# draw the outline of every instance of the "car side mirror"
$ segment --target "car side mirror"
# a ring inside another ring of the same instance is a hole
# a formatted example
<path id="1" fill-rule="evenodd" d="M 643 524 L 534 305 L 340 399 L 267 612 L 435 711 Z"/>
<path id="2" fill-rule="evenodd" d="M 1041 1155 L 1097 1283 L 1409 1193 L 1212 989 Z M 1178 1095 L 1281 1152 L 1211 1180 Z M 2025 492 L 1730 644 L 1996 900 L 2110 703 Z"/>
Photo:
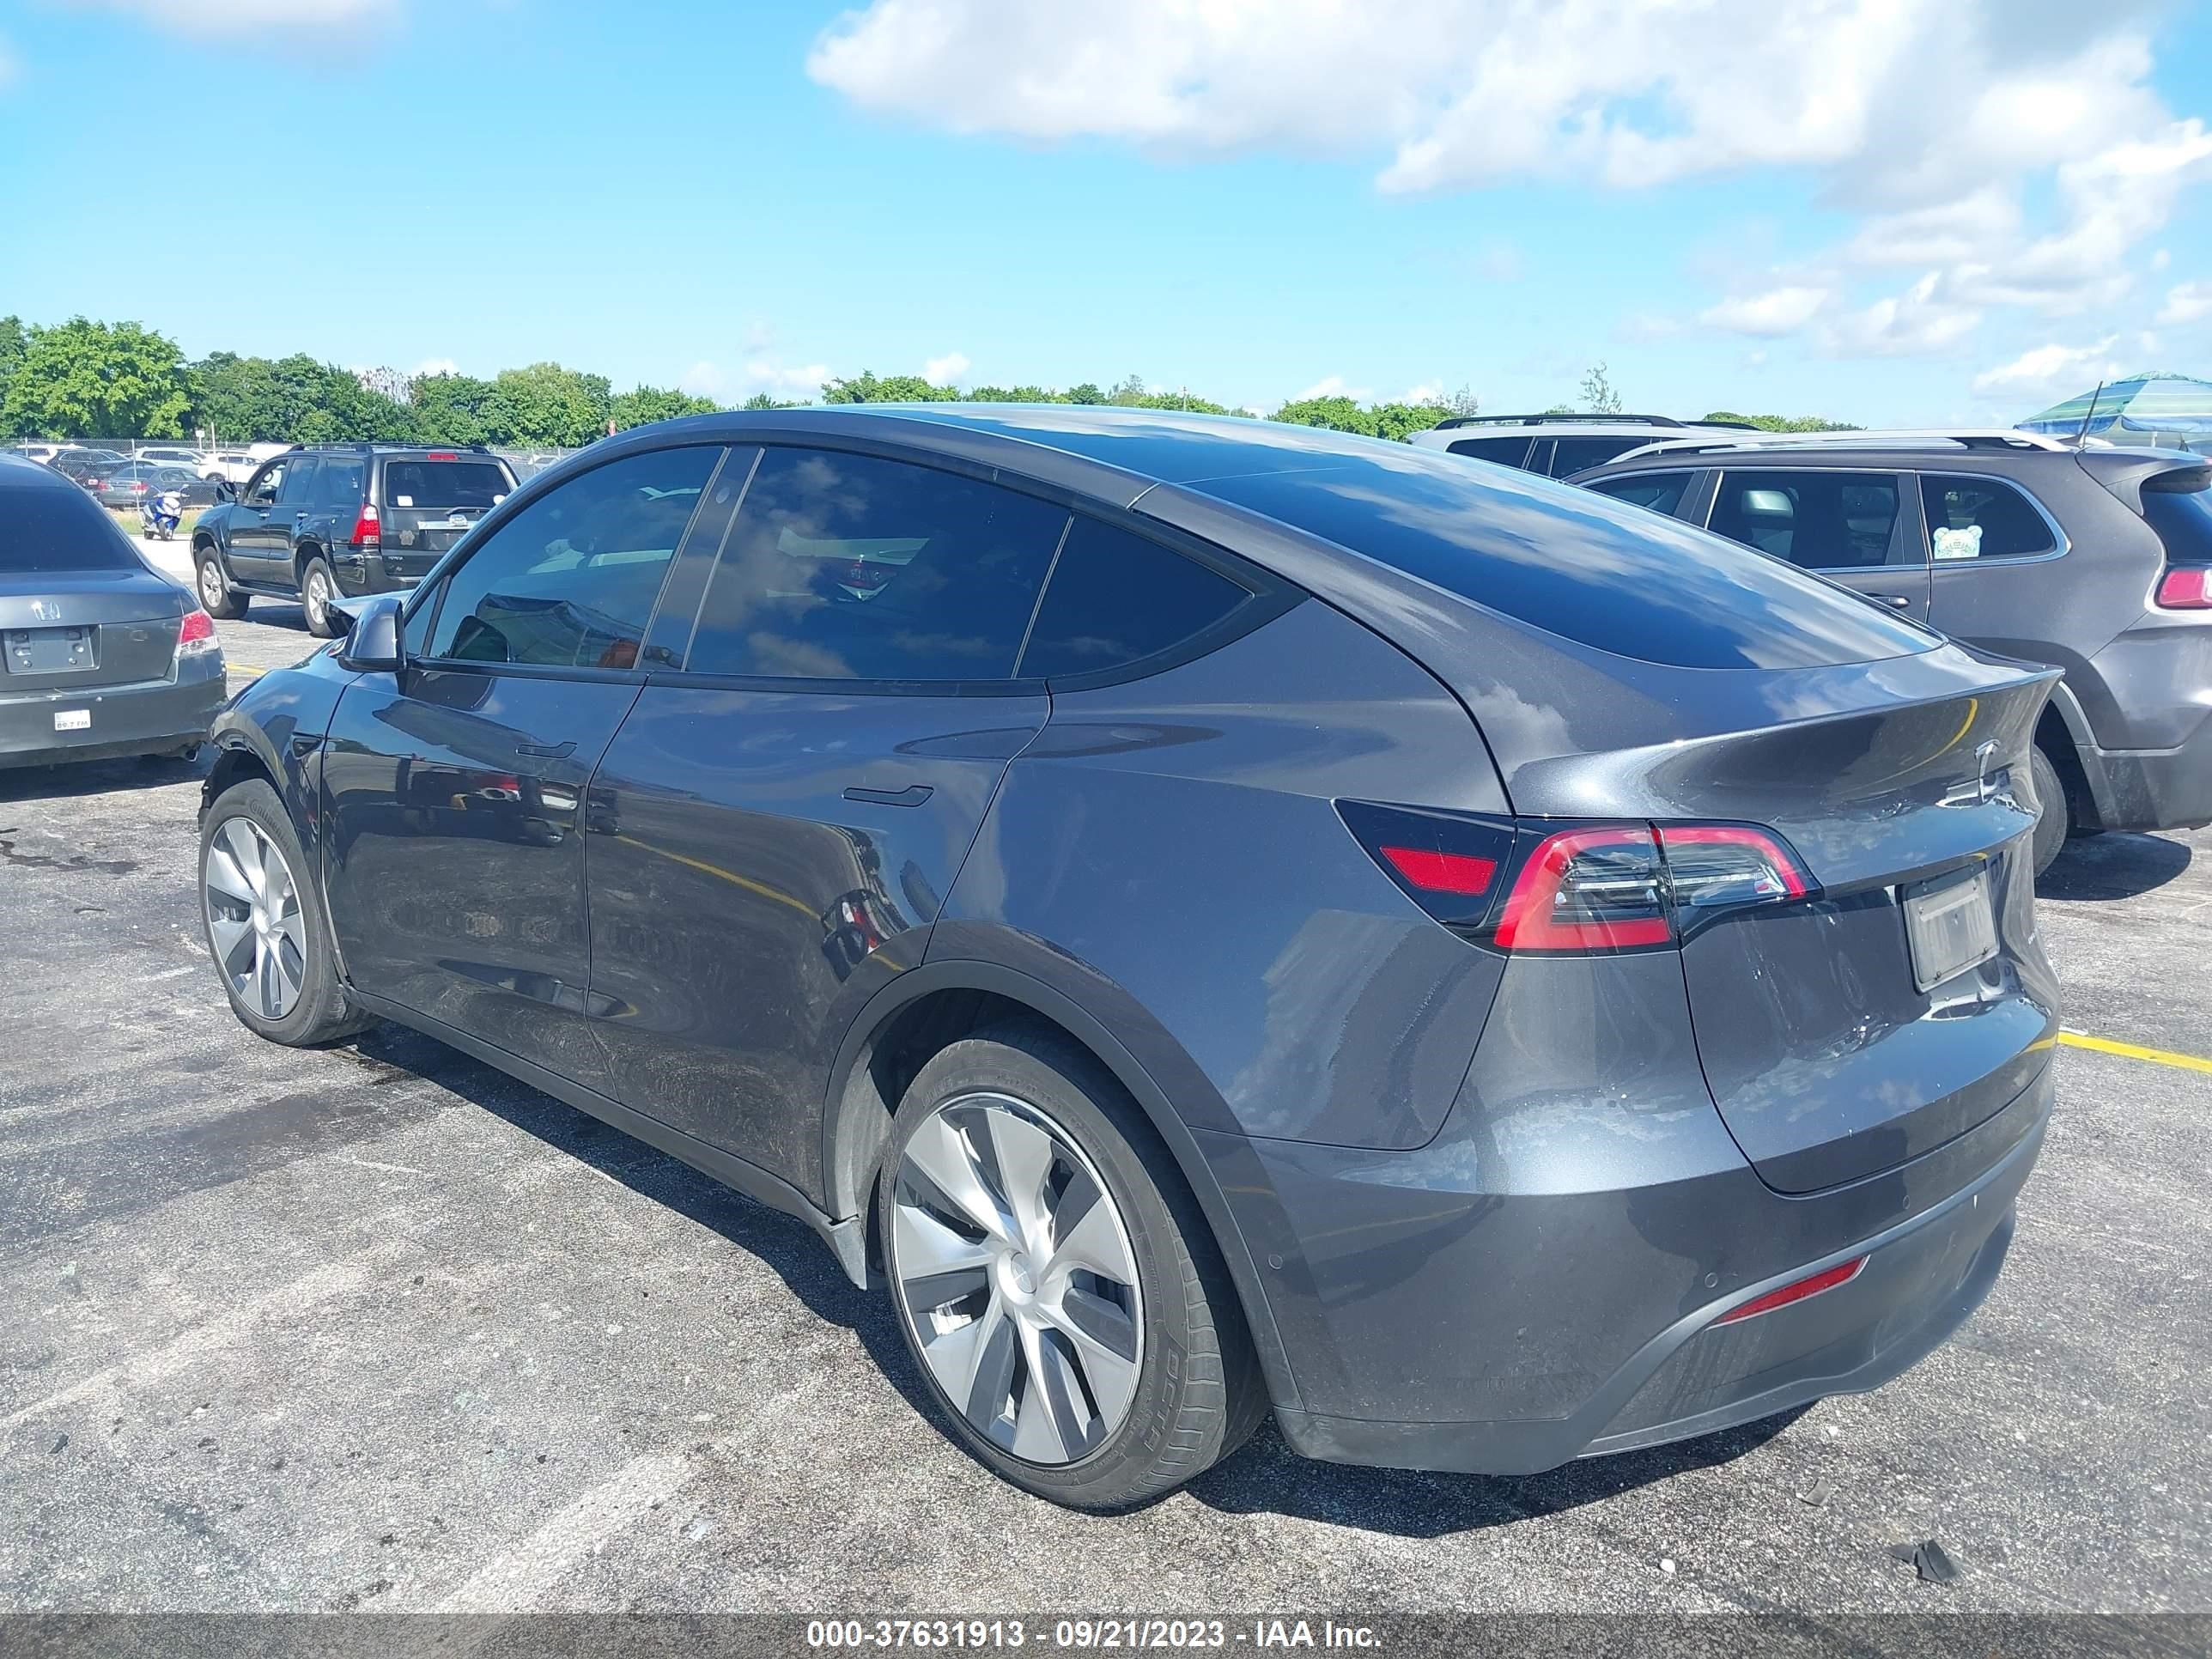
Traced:
<path id="1" fill-rule="evenodd" d="M 352 604 L 334 603 L 329 606 L 331 614 L 348 625 L 346 636 L 336 652 L 337 661 L 351 671 L 368 672 L 398 672 L 405 664 L 401 633 L 402 594 L 375 594 Z"/>
<path id="2" fill-rule="evenodd" d="M 234 502 L 237 498 L 237 486 L 228 480 L 218 478 L 215 483 L 214 491 L 216 501 L 223 502 Z"/>

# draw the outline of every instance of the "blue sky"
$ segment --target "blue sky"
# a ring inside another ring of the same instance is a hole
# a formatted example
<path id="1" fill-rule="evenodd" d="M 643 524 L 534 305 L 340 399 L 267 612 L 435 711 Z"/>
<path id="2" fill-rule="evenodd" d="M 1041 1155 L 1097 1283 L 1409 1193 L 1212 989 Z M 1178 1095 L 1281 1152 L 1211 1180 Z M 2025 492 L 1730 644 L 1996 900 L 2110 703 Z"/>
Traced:
<path id="1" fill-rule="evenodd" d="M 757 389 L 807 396 L 823 373 L 938 371 L 969 384 L 1144 379 L 1262 408 L 1319 386 L 1377 397 L 1468 385 L 1498 412 L 1573 399 L 1583 367 L 1601 358 L 1632 407 L 1692 415 L 1718 406 L 1895 423 L 2015 419 L 2111 372 L 2156 365 L 2212 374 L 2212 6 L 2043 0 L 1796 0 L 1784 8 L 1735 0 L 1428 0 L 1400 11 L 1320 0 L 1036 8 L 1009 0 L 883 0 L 862 8 L 551 0 L 16 0 L 0 6 L 0 313 L 139 319 L 184 346 L 481 372 L 543 358 L 734 399 Z M 134 188 L 164 224 L 153 238 L 117 212 Z"/>

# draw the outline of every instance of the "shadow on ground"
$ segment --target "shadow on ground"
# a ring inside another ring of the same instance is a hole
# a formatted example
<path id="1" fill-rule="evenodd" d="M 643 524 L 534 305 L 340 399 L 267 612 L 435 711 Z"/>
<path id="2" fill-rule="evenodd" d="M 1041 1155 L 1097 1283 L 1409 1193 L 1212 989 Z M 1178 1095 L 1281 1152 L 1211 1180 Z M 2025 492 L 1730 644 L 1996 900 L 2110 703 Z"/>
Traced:
<path id="1" fill-rule="evenodd" d="M 159 788 L 197 779 L 205 774 L 203 755 L 189 760 L 172 757 L 131 757 L 0 769 L 0 813 L 4 813 L 5 803 L 36 799 L 60 799 L 121 792 Z M 0 823 L 0 834 L 7 833 L 4 823 Z"/>
<path id="2" fill-rule="evenodd" d="M 852 1329 L 890 1382 L 914 1408 L 935 1422 L 935 1404 L 906 1348 L 885 1296 L 857 1290 L 806 1224 L 755 1203 L 639 1140 L 427 1036 L 386 1024 L 338 1052 L 376 1070 L 394 1069 L 429 1080 L 730 1241 L 770 1267 L 813 1315 Z M 1683 1473 L 1729 1462 L 1764 1444 L 1803 1413 L 1802 1408 L 1687 1443 L 1578 1462 L 1537 1477 L 1494 1478 L 1364 1468 L 1313 1462 L 1292 1453 L 1268 1422 L 1239 1453 L 1188 1487 L 1196 1499 L 1224 1513 L 1277 1513 L 1408 1537 L 1437 1537 L 1559 1513 Z"/>
<path id="3" fill-rule="evenodd" d="M 2071 840 L 2036 885 L 2039 899 L 2110 902 L 2138 896 L 2173 881 L 2191 866 L 2193 849 L 2185 842 L 2150 835 L 2109 834 Z"/>

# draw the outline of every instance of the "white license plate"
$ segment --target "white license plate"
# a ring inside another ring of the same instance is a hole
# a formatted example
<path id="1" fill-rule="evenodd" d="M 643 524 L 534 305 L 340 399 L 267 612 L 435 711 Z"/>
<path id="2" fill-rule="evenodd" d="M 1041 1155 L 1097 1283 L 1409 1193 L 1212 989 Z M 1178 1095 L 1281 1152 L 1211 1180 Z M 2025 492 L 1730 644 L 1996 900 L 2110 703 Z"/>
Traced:
<path id="1" fill-rule="evenodd" d="M 1997 949 L 1988 872 L 1979 869 L 1969 878 L 1905 897 L 1904 907 L 1910 951 L 1917 988 L 1924 992 L 1994 957 Z"/>
<path id="2" fill-rule="evenodd" d="M 58 732 L 88 730 L 92 723 L 89 709 L 57 711 L 54 715 L 54 729 Z"/>

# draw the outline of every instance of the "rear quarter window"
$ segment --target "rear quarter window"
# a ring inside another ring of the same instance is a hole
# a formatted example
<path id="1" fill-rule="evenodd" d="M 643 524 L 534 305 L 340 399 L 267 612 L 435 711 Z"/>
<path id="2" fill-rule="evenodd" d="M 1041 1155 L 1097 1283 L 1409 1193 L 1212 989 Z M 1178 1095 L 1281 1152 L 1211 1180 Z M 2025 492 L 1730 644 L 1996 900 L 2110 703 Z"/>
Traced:
<path id="1" fill-rule="evenodd" d="M 0 574 L 136 570 L 142 566 L 103 509 L 75 486 L 58 488 L 43 483 L 31 486 L 0 486 Z"/>
<path id="2" fill-rule="evenodd" d="M 2146 483 L 2142 492 L 2145 520 L 2160 538 L 2170 562 L 2212 564 L 2212 468 L 2160 475 Z"/>
<path id="3" fill-rule="evenodd" d="M 1409 445 L 1318 468 L 1205 480 L 1190 487 L 1306 531 L 1517 621 L 1585 646 L 1637 659 L 1683 667 L 1791 669 L 1888 659 L 1933 649 L 1940 635 L 1880 611 L 1826 582 L 1702 531 L 1548 479 L 1467 467 Z"/>

